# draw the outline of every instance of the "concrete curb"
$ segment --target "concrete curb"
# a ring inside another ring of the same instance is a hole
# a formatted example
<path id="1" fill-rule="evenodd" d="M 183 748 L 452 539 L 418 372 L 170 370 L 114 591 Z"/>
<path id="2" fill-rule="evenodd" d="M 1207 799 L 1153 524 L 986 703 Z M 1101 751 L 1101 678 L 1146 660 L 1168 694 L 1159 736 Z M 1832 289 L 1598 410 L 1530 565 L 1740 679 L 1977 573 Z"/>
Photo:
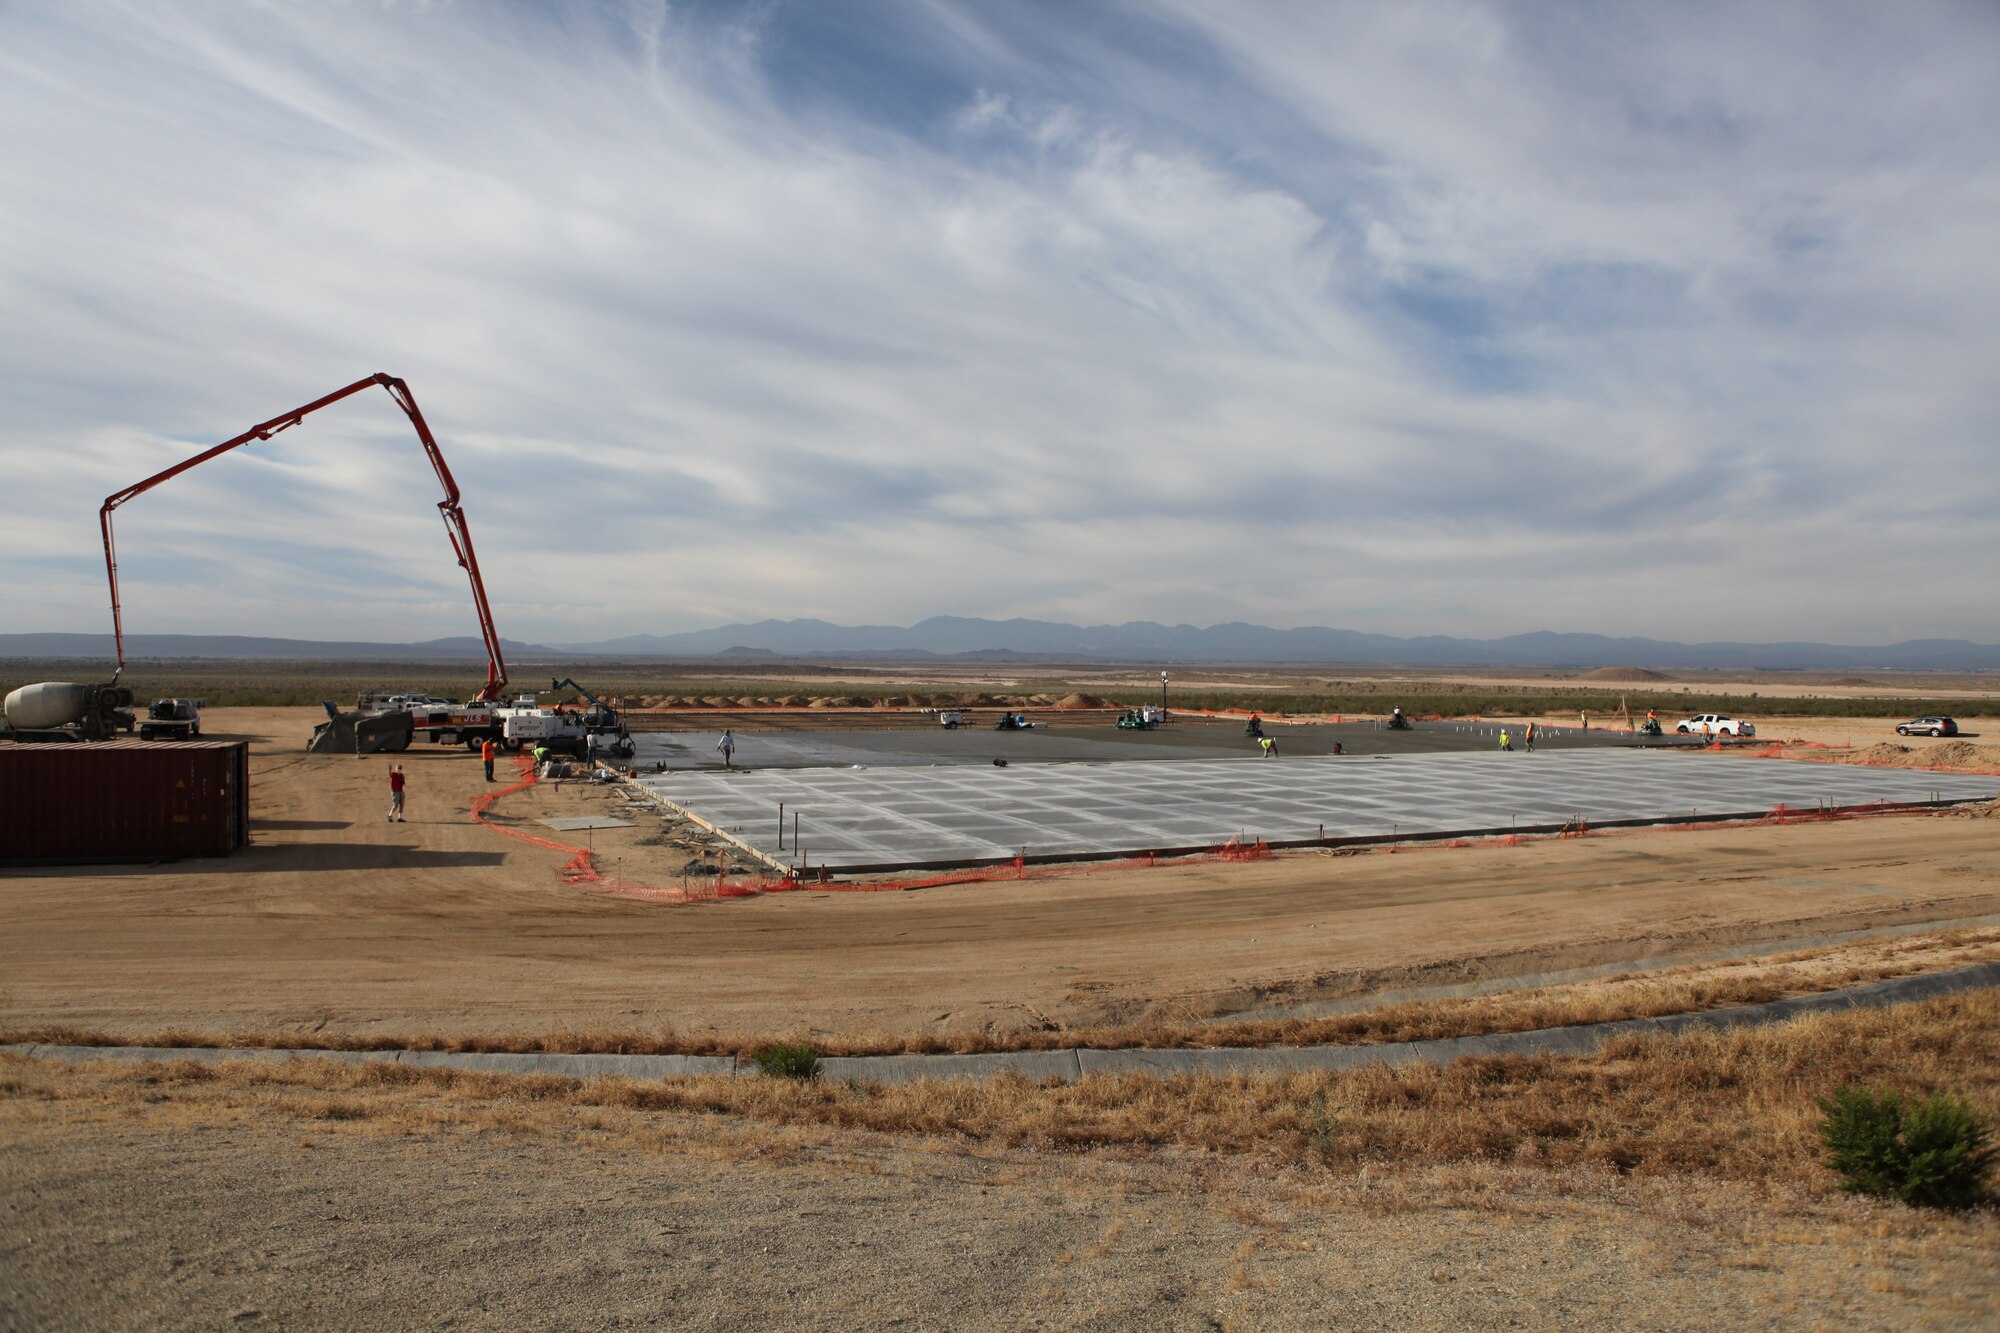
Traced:
<path id="1" fill-rule="evenodd" d="M 1288 1047 L 1028 1051 L 967 1054 L 828 1057 L 821 1061 L 823 1078 L 886 1084 L 931 1079 L 987 1079 L 1002 1074 L 1073 1082 L 1085 1076 L 1135 1074 L 1212 1074 L 1346 1070 L 1371 1064 L 1446 1063 L 1469 1056 L 1590 1055 L 1615 1037 L 1763 1026 L 1811 1014 L 1918 1001 L 2000 985 L 2000 962 L 1988 962 L 1946 972 L 1885 980 L 1834 991 L 1699 1013 L 1633 1019 L 1579 1026 L 1406 1043 Z M 0 1049 L 38 1058 L 144 1061 L 259 1059 L 324 1059 L 351 1063 L 377 1062 L 500 1073 L 655 1080 L 678 1077 L 758 1074 L 755 1063 L 717 1056 L 226 1048 L 109 1047 L 15 1044 Z"/>

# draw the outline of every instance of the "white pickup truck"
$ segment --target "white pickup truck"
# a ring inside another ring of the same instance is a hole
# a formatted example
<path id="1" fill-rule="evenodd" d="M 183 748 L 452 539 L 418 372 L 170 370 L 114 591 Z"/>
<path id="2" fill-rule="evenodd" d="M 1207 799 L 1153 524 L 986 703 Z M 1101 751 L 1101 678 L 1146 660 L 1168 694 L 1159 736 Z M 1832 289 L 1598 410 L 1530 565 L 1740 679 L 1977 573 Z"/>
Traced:
<path id="1" fill-rule="evenodd" d="M 1680 722 L 1676 726 L 1677 733 L 1710 736 L 1723 736 L 1753 737 L 1756 733 L 1753 724 L 1735 719 L 1728 715 L 1713 713 L 1704 713 Z"/>

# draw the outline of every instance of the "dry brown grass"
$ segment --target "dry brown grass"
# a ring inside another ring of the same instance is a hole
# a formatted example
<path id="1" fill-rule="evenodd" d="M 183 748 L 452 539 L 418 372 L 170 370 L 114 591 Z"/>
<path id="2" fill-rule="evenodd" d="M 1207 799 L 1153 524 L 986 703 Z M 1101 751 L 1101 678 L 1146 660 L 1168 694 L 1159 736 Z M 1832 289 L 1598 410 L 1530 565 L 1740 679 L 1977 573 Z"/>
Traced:
<path id="1" fill-rule="evenodd" d="M 1258 1047 L 1330 1044 L 1370 1045 L 1485 1035 L 1704 1011 L 1838 989 L 1873 981 L 1945 970 L 2000 958 L 2000 930 L 1987 927 L 1865 942 L 1729 962 L 1699 964 L 1475 997 L 1409 1001 L 1338 1016 L 1221 1022 L 1181 1021 L 1069 1027 L 1054 1023 L 1039 1031 L 911 1035 L 869 1034 L 807 1038 L 798 1033 L 686 1038 L 669 1028 L 648 1033 L 598 1029 L 561 1029 L 541 1034 L 412 1038 L 288 1032 L 214 1033 L 175 1028 L 140 1035 L 56 1026 L 0 1029 L 0 1042 L 69 1045 L 132 1045 L 177 1048 L 384 1050 L 404 1049 L 467 1052 L 733 1055 L 743 1057 L 770 1043 L 808 1041 L 818 1054 L 837 1056 L 1091 1049 Z"/>
<path id="2" fill-rule="evenodd" d="M 2000 993 L 1983 992 L 1885 1009 L 1819 1015 L 1763 1029 L 1621 1038 L 1593 1057 L 1469 1058 L 1447 1066 L 1372 1067 L 1341 1073 L 1092 1077 L 1069 1085 L 1004 1075 L 985 1082 L 931 1081 L 882 1086 L 717 1076 L 646 1083 L 311 1061 L 50 1062 L 0 1057 L 0 1125 L 31 1104 L 53 1102 L 104 1115 L 166 1117 L 173 1124 L 277 1115 L 324 1133 L 421 1133 L 469 1129 L 535 1136 L 607 1135 L 640 1148 L 703 1142 L 761 1156 L 782 1153 L 790 1135 L 848 1131 L 1045 1151 L 1145 1151 L 1168 1146 L 1208 1153 L 1261 1155 L 1338 1174 L 1487 1162 L 1528 1169 L 1592 1169 L 1644 1177 L 1701 1175 L 1826 1193 L 1835 1182 L 1818 1163 L 1815 1098 L 1848 1083 L 1880 1084 L 1917 1094 L 1945 1088 L 1965 1095 L 1989 1119 L 2000 1115 Z M 1331 1119 L 1330 1132 L 1314 1136 L 1316 1100 Z"/>

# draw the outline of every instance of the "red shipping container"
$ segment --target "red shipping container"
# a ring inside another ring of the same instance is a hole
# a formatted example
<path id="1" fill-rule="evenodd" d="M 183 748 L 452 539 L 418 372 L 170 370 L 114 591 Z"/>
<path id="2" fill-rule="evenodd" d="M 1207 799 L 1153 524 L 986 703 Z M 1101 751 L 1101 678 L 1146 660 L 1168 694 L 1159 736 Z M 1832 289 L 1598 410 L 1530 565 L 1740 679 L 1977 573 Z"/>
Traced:
<path id="1" fill-rule="evenodd" d="M 0 744 L 0 865 L 46 862 L 133 862 L 223 856 L 248 845 L 249 744 L 239 741 Z"/>

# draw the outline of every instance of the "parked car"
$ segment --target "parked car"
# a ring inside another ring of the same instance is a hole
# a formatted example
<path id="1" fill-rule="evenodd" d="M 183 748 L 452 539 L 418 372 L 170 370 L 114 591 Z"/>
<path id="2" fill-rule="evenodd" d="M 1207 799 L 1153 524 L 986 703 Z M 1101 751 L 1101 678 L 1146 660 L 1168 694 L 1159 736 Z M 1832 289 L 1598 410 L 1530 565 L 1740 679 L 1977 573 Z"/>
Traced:
<path id="1" fill-rule="evenodd" d="M 1755 728 L 1753 724 L 1735 719 L 1728 715 L 1713 713 L 1705 713 L 1680 722 L 1676 726 L 1676 732 L 1683 734 L 1718 735 L 1750 737 L 1755 735 Z"/>
<path id="2" fill-rule="evenodd" d="M 1899 735 L 1908 736 L 1923 734 L 1934 737 L 1955 736 L 1959 731 L 1958 724 L 1951 717 L 1937 716 L 1925 716 L 1897 725 L 1895 729 Z"/>

